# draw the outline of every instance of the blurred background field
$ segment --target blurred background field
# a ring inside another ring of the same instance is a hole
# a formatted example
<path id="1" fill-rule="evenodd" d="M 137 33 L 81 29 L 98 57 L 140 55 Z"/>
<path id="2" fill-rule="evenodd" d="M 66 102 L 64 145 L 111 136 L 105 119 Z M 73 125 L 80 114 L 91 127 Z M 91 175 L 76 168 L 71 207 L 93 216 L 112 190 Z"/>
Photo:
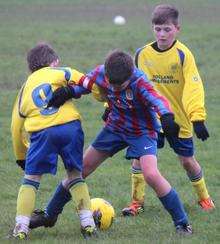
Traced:
<path id="1" fill-rule="evenodd" d="M 87 72 L 96 65 L 102 63 L 107 53 L 115 48 L 119 48 L 129 52 L 134 56 L 135 50 L 153 39 L 150 18 L 153 7 L 163 1 L 144 0 L 135 1 L 130 0 L 21 0 L 0 0 L 0 117 L 0 239 L 0 243 L 10 243 L 5 237 L 14 224 L 17 193 L 22 175 L 21 171 L 15 164 L 15 159 L 13 155 L 10 134 L 11 111 L 18 90 L 27 77 L 26 52 L 40 41 L 47 41 L 56 49 L 60 56 L 62 65 L 70 66 L 82 71 Z M 219 28 L 220 18 L 220 0 L 176 0 L 174 1 L 164 1 L 174 4 L 179 8 L 181 17 L 181 32 L 179 37 L 194 53 L 206 90 L 206 101 L 208 116 L 207 124 L 209 128 L 211 137 L 206 143 L 195 140 L 197 157 L 203 167 L 208 187 L 216 205 L 216 210 L 211 213 L 202 213 L 196 202 L 195 195 L 173 152 L 167 147 L 159 152 L 159 168 L 181 195 L 195 232 L 192 237 L 180 238 L 176 236 L 170 218 L 165 212 L 151 189 L 147 188 L 146 193 L 145 212 L 136 218 L 124 218 L 120 217 L 120 211 L 130 200 L 130 163 L 124 159 L 124 151 L 108 160 L 92 175 L 87 179 L 92 197 L 102 197 L 111 202 L 116 211 L 117 216 L 112 228 L 105 232 L 100 233 L 97 243 L 220 243 L 220 188 L 220 166 L 219 162 L 220 154 L 220 97 L 219 93 L 220 89 L 219 77 L 220 73 L 219 48 L 220 32 Z M 78 220 L 70 203 L 65 209 L 56 226 L 52 229 L 41 229 L 33 231 L 30 237 L 32 243 L 79 243 L 84 242 L 80 234 Z M 86 140 L 85 149 L 102 126 L 101 115 L 103 111 L 103 105 L 98 103 L 90 96 L 86 96 L 74 102 L 82 115 Z M 37 207 L 44 207 L 54 189 L 65 173 L 60 162 L 59 171 L 56 177 L 47 176 L 43 178 L 37 199 Z M 123 15 L 127 21 L 126 25 L 120 26 L 113 25 L 112 19 L 117 15 Z"/>

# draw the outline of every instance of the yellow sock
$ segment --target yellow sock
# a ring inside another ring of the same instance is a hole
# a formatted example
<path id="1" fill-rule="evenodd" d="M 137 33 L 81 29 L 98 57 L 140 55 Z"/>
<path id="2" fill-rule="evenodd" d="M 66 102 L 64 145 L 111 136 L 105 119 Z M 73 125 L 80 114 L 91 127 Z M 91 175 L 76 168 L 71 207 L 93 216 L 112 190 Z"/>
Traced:
<path id="1" fill-rule="evenodd" d="M 80 182 L 75 184 L 69 189 L 69 190 L 71 194 L 73 200 L 75 204 L 77 211 L 84 210 L 91 210 L 91 203 L 88 188 L 86 183 L 84 182 Z"/>
<path id="2" fill-rule="evenodd" d="M 132 173 L 131 179 L 132 181 L 132 201 L 136 201 L 142 204 L 144 203 L 145 189 L 146 182 L 145 181 L 144 177 L 142 173 Z"/>
<path id="3" fill-rule="evenodd" d="M 208 190 L 207 190 L 204 178 L 203 176 L 200 180 L 193 182 L 192 183 L 193 186 L 198 196 L 199 200 L 199 201 L 205 199 L 209 198 Z"/>
<path id="4" fill-rule="evenodd" d="M 34 209 L 35 203 L 36 192 L 36 188 L 34 186 L 28 185 L 22 185 L 19 190 L 17 201 L 17 211 L 16 215 L 19 216 L 26 216 L 30 217 Z"/>

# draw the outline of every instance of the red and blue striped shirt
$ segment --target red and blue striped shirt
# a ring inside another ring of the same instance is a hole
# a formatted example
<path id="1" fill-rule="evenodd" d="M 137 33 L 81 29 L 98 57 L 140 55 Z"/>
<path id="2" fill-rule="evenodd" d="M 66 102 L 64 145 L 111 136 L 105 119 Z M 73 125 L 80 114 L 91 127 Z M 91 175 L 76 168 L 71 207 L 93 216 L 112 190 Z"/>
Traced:
<path id="1" fill-rule="evenodd" d="M 167 113 L 172 113 L 167 99 L 162 96 L 156 92 L 144 73 L 135 67 L 127 87 L 121 90 L 115 90 L 113 86 L 106 80 L 104 69 L 104 65 L 100 65 L 93 70 L 89 73 L 80 81 L 79 85 L 80 85 L 89 90 L 93 89 L 92 88 L 93 84 L 97 85 L 105 91 L 107 97 L 107 101 L 111 111 L 109 115 L 106 123 L 106 127 L 112 131 L 121 133 L 132 136 L 138 136 L 143 134 L 147 134 L 152 137 L 156 137 L 157 133 L 155 132 L 159 132 L 161 127 L 157 117 L 157 113 L 160 116 Z"/>

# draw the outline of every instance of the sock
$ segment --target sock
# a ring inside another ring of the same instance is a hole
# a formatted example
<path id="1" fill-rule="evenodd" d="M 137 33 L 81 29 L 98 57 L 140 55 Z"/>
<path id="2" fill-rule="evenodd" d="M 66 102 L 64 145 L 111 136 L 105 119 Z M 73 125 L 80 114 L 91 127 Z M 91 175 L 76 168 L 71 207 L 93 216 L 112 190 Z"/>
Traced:
<path id="1" fill-rule="evenodd" d="M 69 190 L 73 199 L 74 203 L 75 206 L 80 219 L 80 223 L 82 227 L 91 226 L 95 227 L 95 225 L 91 208 L 91 203 L 88 189 L 87 185 L 83 179 L 79 178 L 74 180 L 69 184 Z"/>
<path id="2" fill-rule="evenodd" d="M 20 216 L 16 216 L 16 225 L 14 229 L 13 233 L 16 234 L 20 232 L 24 232 L 24 233 L 28 234 L 29 231 L 30 217 L 24 216 L 18 215 Z"/>
<path id="3" fill-rule="evenodd" d="M 206 186 L 204 178 L 202 173 L 202 169 L 199 173 L 199 174 L 193 176 L 188 173 L 188 176 L 197 194 L 199 201 L 203 200 L 204 199 L 208 199 L 209 197 L 208 191 Z"/>
<path id="4" fill-rule="evenodd" d="M 74 180 L 69 184 L 69 190 L 72 197 L 77 210 L 77 211 L 82 210 L 91 210 L 91 205 L 89 193 L 87 185 L 83 179 L 79 178 L 78 178 Z"/>
<path id="5" fill-rule="evenodd" d="M 48 216 L 54 218 L 52 217 L 57 217 L 58 215 L 62 213 L 63 209 L 67 202 L 68 203 L 71 199 L 71 195 L 69 191 L 63 187 L 62 182 L 57 186 L 55 193 L 50 200 L 47 206 L 45 211 Z"/>
<path id="6" fill-rule="evenodd" d="M 162 197 L 159 198 L 164 207 L 170 214 L 175 225 L 175 226 L 180 225 L 187 224 L 188 222 L 188 218 L 183 206 L 183 205 L 176 191 L 172 188 L 171 188 L 170 192 L 166 195 Z"/>
<path id="7" fill-rule="evenodd" d="M 144 204 L 145 188 L 146 183 L 143 175 L 141 169 L 139 169 L 132 167 L 132 173 L 131 177 L 132 191 L 131 193 L 132 197 L 132 201 L 135 201 L 143 205 Z"/>
<path id="8" fill-rule="evenodd" d="M 23 183 L 19 190 L 17 201 L 17 212 L 16 216 L 25 216 L 30 217 L 34 209 L 35 203 L 36 191 L 39 187 L 39 182 L 34 181 L 27 179 L 24 178 Z"/>
<path id="9" fill-rule="evenodd" d="M 203 177 L 199 180 L 194 182 L 192 182 L 192 184 L 198 196 L 199 200 L 200 201 L 206 199 L 208 199 L 210 197 L 208 193 L 208 190 L 207 190 L 204 178 Z"/>

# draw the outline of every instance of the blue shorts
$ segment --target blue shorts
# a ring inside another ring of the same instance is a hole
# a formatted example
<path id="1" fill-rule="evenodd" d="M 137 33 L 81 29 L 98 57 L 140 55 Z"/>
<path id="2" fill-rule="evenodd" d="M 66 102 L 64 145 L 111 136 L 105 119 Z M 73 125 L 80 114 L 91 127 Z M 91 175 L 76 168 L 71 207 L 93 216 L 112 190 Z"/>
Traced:
<path id="1" fill-rule="evenodd" d="M 192 136 L 191 138 L 186 138 L 170 137 L 166 137 L 167 140 L 170 146 L 174 151 L 177 155 L 187 157 L 192 157 L 194 154 L 194 148 Z M 158 146 L 156 147 L 160 148 L 158 149 L 163 148 L 165 141 L 165 137 L 163 133 L 159 133 L 158 136 Z"/>
<path id="2" fill-rule="evenodd" d="M 93 141 L 92 145 L 96 150 L 103 151 L 107 152 L 112 156 L 121 150 L 127 148 L 126 154 L 126 158 L 129 159 L 139 159 L 141 156 L 146 155 L 156 155 L 157 153 L 157 140 L 156 138 L 152 138 L 148 136 L 145 134 L 142 135 L 137 137 L 127 136 L 123 134 L 114 132 L 106 128 L 103 128 L 97 136 L 95 140 Z"/>
<path id="3" fill-rule="evenodd" d="M 64 124 L 47 128 L 37 132 L 32 132 L 30 139 L 30 146 L 27 153 L 26 160 L 25 173 L 29 175 L 39 175 L 48 173 L 52 174 L 56 174 L 57 168 L 58 155 L 60 155 L 63 161 L 65 168 L 70 171 L 74 169 L 82 171 L 83 152 L 84 140 L 84 134 L 81 127 L 81 122 L 78 120 Z"/>

